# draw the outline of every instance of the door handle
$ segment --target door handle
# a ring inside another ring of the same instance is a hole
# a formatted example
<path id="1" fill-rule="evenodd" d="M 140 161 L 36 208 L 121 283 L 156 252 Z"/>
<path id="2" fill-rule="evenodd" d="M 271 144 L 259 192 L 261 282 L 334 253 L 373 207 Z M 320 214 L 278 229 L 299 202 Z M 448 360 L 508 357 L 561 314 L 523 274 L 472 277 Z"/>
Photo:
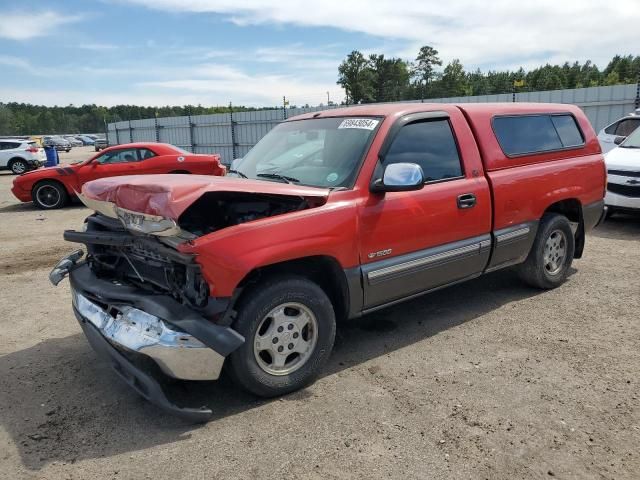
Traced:
<path id="1" fill-rule="evenodd" d="M 467 194 L 463 194 L 458 196 L 457 199 L 457 204 L 459 209 L 463 209 L 472 208 L 476 203 L 476 197 L 474 194 L 468 193 Z"/>

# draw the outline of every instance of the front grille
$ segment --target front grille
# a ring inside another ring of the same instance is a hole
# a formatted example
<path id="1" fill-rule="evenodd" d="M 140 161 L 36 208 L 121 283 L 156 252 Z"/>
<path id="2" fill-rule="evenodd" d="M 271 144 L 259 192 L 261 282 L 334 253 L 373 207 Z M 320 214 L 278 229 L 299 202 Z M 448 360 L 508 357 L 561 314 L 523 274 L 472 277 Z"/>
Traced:
<path id="1" fill-rule="evenodd" d="M 640 185 L 624 185 L 611 183 L 607 183 L 607 190 L 612 193 L 617 194 L 628 197 L 635 198 L 640 198 Z"/>
<path id="2" fill-rule="evenodd" d="M 163 244 L 155 237 L 130 234 L 123 229 L 121 223 L 97 214 L 87 219 L 87 233 L 75 233 L 76 238 L 85 235 L 91 242 L 87 244 L 88 256 L 91 268 L 98 276 L 133 284 L 145 290 L 152 290 L 156 293 L 169 294 L 179 301 L 190 306 L 202 307 L 206 304 L 209 294 L 207 285 L 202 276 L 199 264 L 195 263 L 193 255 L 183 254 L 168 246 Z M 75 241 L 82 242 L 81 238 Z"/>
<path id="3" fill-rule="evenodd" d="M 640 171 L 632 171 L 616 170 L 610 169 L 612 170 L 608 170 L 608 174 L 613 175 L 623 176 L 630 177 L 640 178 Z"/>

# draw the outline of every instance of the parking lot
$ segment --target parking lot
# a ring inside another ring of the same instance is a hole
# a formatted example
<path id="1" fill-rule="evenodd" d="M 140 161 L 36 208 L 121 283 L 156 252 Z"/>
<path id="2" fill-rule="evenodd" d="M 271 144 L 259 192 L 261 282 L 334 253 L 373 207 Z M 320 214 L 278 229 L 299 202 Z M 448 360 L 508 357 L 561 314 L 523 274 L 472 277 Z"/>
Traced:
<path id="1" fill-rule="evenodd" d="M 89 347 L 71 311 L 68 282 L 52 287 L 46 277 L 54 262 L 75 247 L 62 241 L 62 230 L 80 227 L 89 210 L 77 204 L 62 210 L 44 212 L 16 201 L 10 191 L 13 176 L 4 171 L 0 175 L 0 327 L 0 478 L 493 478 L 637 478 L 640 467 L 640 321 L 640 217 L 616 216 L 588 235 L 584 258 L 575 261 L 569 281 L 557 290 L 542 292 L 523 286 L 511 271 L 498 272 L 338 326 L 335 350 L 323 377 L 309 388 L 280 399 L 260 400 L 238 390 L 226 378 L 216 383 L 174 383 L 171 394 L 180 402 L 211 407 L 215 418 L 206 425 L 189 425 L 151 406 L 126 387 Z M 60 154 L 63 162 L 87 158 L 93 151 L 87 147 Z"/>

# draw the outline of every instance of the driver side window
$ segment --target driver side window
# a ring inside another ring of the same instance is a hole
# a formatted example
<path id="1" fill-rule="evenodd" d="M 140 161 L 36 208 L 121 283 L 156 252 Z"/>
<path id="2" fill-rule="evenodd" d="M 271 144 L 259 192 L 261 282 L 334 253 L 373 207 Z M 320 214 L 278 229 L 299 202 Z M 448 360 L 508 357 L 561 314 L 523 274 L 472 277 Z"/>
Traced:
<path id="1" fill-rule="evenodd" d="M 138 156 L 137 149 L 124 149 L 120 150 L 117 150 L 105 153 L 96 159 L 97 163 L 104 164 L 129 163 L 138 161 Z"/>
<path id="2" fill-rule="evenodd" d="M 448 120 L 428 120 L 405 125 L 397 134 L 385 158 L 385 165 L 396 163 L 412 163 L 420 165 L 423 171 L 426 182 L 462 177 L 463 173 L 456 143 Z"/>

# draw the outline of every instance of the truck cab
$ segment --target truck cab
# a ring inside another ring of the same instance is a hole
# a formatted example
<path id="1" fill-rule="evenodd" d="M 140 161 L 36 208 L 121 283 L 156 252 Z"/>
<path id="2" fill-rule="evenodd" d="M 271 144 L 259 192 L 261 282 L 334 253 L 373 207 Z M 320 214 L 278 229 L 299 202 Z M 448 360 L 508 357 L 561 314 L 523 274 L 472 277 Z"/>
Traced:
<path id="1" fill-rule="evenodd" d="M 234 174 L 225 177 L 165 176 L 97 180 L 84 185 L 80 198 L 97 213 L 89 217 L 84 231 L 65 231 L 65 239 L 86 245 L 87 260 L 80 261 L 79 252 L 61 262 L 52 273 L 54 284 L 69 273 L 76 317 L 92 343 L 138 383 L 149 383 L 147 398 L 164 407 L 185 415 L 162 396 L 152 378 L 135 366 L 135 356 L 150 356 L 166 375 L 186 379 L 216 379 L 224 366 L 239 385 L 259 396 L 279 395 L 307 386 L 320 372 L 333 346 L 337 321 L 346 320 L 503 268 L 515 267 L 524 281 L 536 288 L 556 288 L 564 282 L 573 259 L 582 257 L 586 233 L 602 219 L 606 174 L 598 139 L 582 111 L 575 106 L 547 104 L 414 104 L 360 106 L 313 113 L 291 119 L 274 128 L 234 168 Z M 182 333 L 194 346 L 187 352 L 140 331 L 146 342 L 118 335 L 125 324 L 130 334 L 143 324 Z"/>

